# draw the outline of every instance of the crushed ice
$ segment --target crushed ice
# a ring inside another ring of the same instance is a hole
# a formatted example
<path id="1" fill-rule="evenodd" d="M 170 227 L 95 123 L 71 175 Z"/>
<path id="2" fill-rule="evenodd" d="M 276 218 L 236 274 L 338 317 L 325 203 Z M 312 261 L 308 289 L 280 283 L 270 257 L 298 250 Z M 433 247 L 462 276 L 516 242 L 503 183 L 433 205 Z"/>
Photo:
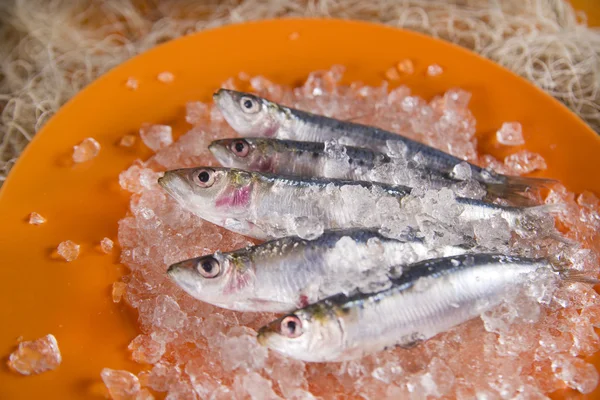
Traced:
<path id="1" fill-rule="evenodd" d="M 598 384 L 598 372 L 581 358 L 600 350 L 600 343 L 593 328 L 600 325 L 600 296 L 588 286 L 569 282 L 559 287 L 543 276 L 534 278 L 535 283 L 481 317 L 437 336 L 412 349 L 393 349 L 347 363 L 311 364 L 285 358 L 260 347 L 254 339 L 256 329 L 274 318 L 274 314 L 236 313 L 192 299 L 167 278 L 164 270 L 173 262 L 222 250 L 227 251 L 253 244 L 246 238 L 225 230 L 184 211 L 155 184 L 161 170 L 205 164 L 217 165 L 206 147 L 212 139 L 236 136 L 213 104 L 188 103 L 186 120 L 194 127 L 174 143 L 160 141 L 164 128 L 151 142 L 157 153 L 147 161 L 138 161 L 120 176 L 120 185 L 131 193 L 130 213 L 118 223 L 122 262 L 132 270 L 129 276 L 113 287 L 113 301 L 120 301 L 121 294 L 139 313 L 140 334 L 128 347 L 134 360 L 150 365 L 136 377 L 121 371 L 104 370 L 102 376 L 110 391 L 119 395 L 150 390 L 167 393 L 167 398 L 271 399 L 332 399 L 341 396 L 361 396 L 366 399 L 443 397 L 458 398 L 543 398 L 546 393 L 568 386 L 587 394 Z M 510 174 L 518 175 L 545 168 L 545 160 L 535 153 L 518 152 L 501 162 L 490 156 L 476 153 L 475 120 L 468 108 L 470 93 L 454 89 L 428 102 L 411 94 L 408 88 L 369 87 L 356 83 L 346 87 L 338 84 L 344 70 L 336 66 L 329 71 L 312 73 L 303 86 L 291 90 L 255 76 L 239 83 L 276 102 L 343 119 L 360 117 L 360 122 L 390 130 L 434 146 L 463 159 Z M 408 196 L 401 213 L 397 203 L 375 202 L 376 212 L 357 211 L 361 218 L 385 211 L 389 217 L 382 224 L 390 236 L 406 234 L 406 227 L 417 228 L 431 245 L 460 244 L 475 237 L 479 248 L 514 252 L 529 256 L 552 256 L 573 262 L 574 268 L 594 276 L 598 273 L 600 219 L 598 198 L 588 192 L 577 197 L 558 184 L 545 200 L 549 204 L 564 204 L 564 211 L 558 215 L 565 236 L 582 244 L 580 248 L 557 242 L 539 234 L 520 236 L 510 230 L 505 220 L 500 217 L 474 223 L 461 222 L 453 189 L 429 190 L 421 186 L 414 189 L 419 196 Z M 330 195 L 342 195 L 360 208 L 372 193 L 359 188 L 345 187 Z M 318 221 L 292 221 L 306 238 L 320 233 Z M 363 276 L 352 283 L 378 287 L 386 282 L 377 276 Z M 328 149 L 343 158 L 344 154 L 338 143 L 329 143 Z M 403 150 L 390 147 L 390 154 L 402 163 Z M 462 178 L 469 178 L 463 164 L 453 171 Z M 440 66 L 428 66 L 428 75 L 443 73 Z M 353 254 L 347 254 L 340 264 L 340 273 Z M 341 255 L 348 252 L 342 239 L 338 244 Z M 234 88 L 237 82 L 231 79 L 226 85 Z M 465 186 L 462 190 L 477 191 L 476 187 Z M 512 131 L 511 144 L 518 141 Z"/>

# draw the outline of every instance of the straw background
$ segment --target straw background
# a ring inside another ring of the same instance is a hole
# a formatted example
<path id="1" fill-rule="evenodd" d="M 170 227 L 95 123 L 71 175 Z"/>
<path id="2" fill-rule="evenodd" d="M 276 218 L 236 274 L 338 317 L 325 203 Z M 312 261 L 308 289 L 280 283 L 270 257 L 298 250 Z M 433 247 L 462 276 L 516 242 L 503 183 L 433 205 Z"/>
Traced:
<path id="1" fill-rule="evenodd" d="M 61 105 L 94 79 L 125 60 L 156 45 L 183 35 L 225 24 L 274 17 L 331 17 L 374 21 L 418 31 L 456 43 L 480 53 L 530 80 L 557 98 L 578 114 L 596 131 L 600 133 L 600 31 L 589 28 L 584 15 L 575 11 L 570 4 L 562 0 L 263 0 L 173 0 L 169 1 L 151 0 L 1 0 L 0 5 L 0 185 L 28 142 Z M 573 0 L 576 5 L 591 4 L 599 0 Z"/>

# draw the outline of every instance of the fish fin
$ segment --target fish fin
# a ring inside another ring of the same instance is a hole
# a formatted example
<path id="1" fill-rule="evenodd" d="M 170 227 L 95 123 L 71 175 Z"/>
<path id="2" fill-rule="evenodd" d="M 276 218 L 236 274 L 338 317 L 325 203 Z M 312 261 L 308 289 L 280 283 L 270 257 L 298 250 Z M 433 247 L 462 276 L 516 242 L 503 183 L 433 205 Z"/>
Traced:
<path id="1" fill-rule="evenodd" d="M 487 192 L 486 199 L 491 201 L 497 198 L 502 198 L 517 206 L 530 206 L 533 204 L 539 204 L 537 201 L 526 195 L 524 191 L 521 188 L 508 185 L 501 183 L 484 183 Z"/>
<path id="2" fill-rule="evenodd" d="M 545 178 L 538 178 L 503 175 L 504 182 L 484 182 L 489 197 L 495 197 L 505 199 L 517 205 L 528 205 L 536 202 L 526 194 L 531 193 L 537 193 L 543 189 L 548 189 L 558 182 L 557 180 Z"/>
<path id="3" fill-rule="evenodd" d="M 553 203 L 549 204 L 544 204 L 536 206 L 531 206 L 526 208 L 527 212 L 531 214 L 555 214 L 562 213 L 566 211 L 566 204 L 562 203 Z"/>
<path id="4" fill-rule="evenodd" d="M 527 177 L 507 175 L 503 175 L 505 182 L 501 185 L 505 186 L 510 189 L 511 192 L 520 192 L 525 193 L 533 191 L 538 191 L 542 189 L 548 189 L 558 183 L 556 179 L 544 178 Z"/>
<path id="5" fill-rule="evenodd" d="M 600 280 L 589 275 L 589 274 L 572 268 L 571 262 L 558 257 L 552 257 L 549 259 L 552 270 L 557 273 L 562 280 L 568 282 L 574 282 L 587 283 L 593 285 L 600 284 Z"/>
<path id="6" fill-rule="evenodd" d="M 563 269 L 565 270 L 557 271 L 562 280 L 569 282 L 576 282 L 585 283 L 589 284 L 594 285 L 600 284 L 600 280 L 592 277 L 581 271 L 575 270 Z"/>

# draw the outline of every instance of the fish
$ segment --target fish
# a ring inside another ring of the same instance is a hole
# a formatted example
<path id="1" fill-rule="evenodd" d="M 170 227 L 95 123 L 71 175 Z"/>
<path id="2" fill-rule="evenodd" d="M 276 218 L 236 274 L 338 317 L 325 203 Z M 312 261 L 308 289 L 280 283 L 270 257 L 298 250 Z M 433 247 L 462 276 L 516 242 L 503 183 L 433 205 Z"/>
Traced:
<path id="1" fill-rule="evenodd" d="M 229 125 L 243 137 L 261 137 L 312 142 L 327 142 L 333 139 L 344 145 L 367 148 L 378 152 L 389 153 L 389 143 L 395 143 L 407 161 L 416 161 L 419 167 L 441 172 L 459 178 L 454 171 L 455 166 L 466 161 L 428 145 L 379 128 L 322 116 L 278 104 L 253 94 L 220 88 L 212 97 Z M 554 185 L 558 182 L 552 179 L 512 176 L 497 173 L 470 163 L 466 163 L 470 166 L 472 179 L 491 185 L 496 193 L 502 197 L 521 192 L 536 192 Z"/>
<path id="2" fill-rule="evenodd" d="M 293 175 L 358 180 L 398 185 L 427 187 L 432 189 L 450 188 L 463 181 L 439 171 L 419 167 L 414 163 L 406 163 L 391 157 L 384 153 L 364 148 L 349 146 L 336 146 L 321 142 L 308 142 L 257 137 L 259 138 L 232 138 L 216 140 L 209 145 L 210 150 L 222 166 L 261 172 L 267 172 L 282 175 Z M 490 199 L 501 197 L 519 205 L 529 205 L 533 200 L 523 195 L 520 187 L 514 192 L 502 185 L 480 182 L 481 195 L 476 191 L 472 191 L 476 198 L 486 196 Z"/>
<path id="3" fill-rule="evenodd" d="M 388 219 L 396 216 L 392 208 L 386 207 L 374 213 L 380 201 L 389 200 L 401 210 L 412 189 L 401 185 L 389 185 L 373 182 L 307 177 L 277 175 L 220 167 L 198 167 L 166 171 L 158 180 L 159 185 L 185 209 L 203 219 L 232 231 L 257 239 L 265 240 L 295 235 L 310 236 L 325 230 L 381 227 Z M 511 227 L 518 228 L 523 220 L 531 221 L 530 216 L 554 210 L 554 205 L 544 205 L 532 207 L 505 206 L 468 198 L 456 197 L 456 205 L 461 208 L 459 217 L 464 221 L 473 221 L 491 218 L 497 215 L 505 219 Z"/>
<path id="4" fill-rule="evenodd" d="M 394 347 L 409 348 L 476 317 L 502 302 L 510 291 L 514 291 L 519 285 L 539 279 L 540 273 L 549 272 L 548 279 L 559 277 L 578 279 L 577 275 L 571 277 L 568 270 L 558 271 L 547 258 L 528 258 L 498 254 L 465 254 L 456 256 L 426 260 L 409 266 L 401 276 L 394 280 L 391 287 L 376 293 L 337 294 L 288 314 L 260 328 L 257 338 L 259 343 L 286 356 L 308 362 L 328 362 L 353 360 Z M 597 283 L 597 280 L 582 279 L 583 282 Z"/>
<path id="5" fill-rule="evenodd" d="M 287 313 L 343 291 L 352 291 L 358 288 L 376 287 L 389 283 L 389 276 L 401 275 L 402 269 L 398 267 L 429 258 L 462 254 L 470 250 L 473 245 L 431 247 L 413 234 L 401 240 L 386 237 L 376 229 L 327 230 L 317 238 L 309 240 L 294 236 L 282 238 L 229 252 L 219 252 L 175 263 L 168 268 L 167 275 L 193 298 L 224 308 L 239 311 Z"/>

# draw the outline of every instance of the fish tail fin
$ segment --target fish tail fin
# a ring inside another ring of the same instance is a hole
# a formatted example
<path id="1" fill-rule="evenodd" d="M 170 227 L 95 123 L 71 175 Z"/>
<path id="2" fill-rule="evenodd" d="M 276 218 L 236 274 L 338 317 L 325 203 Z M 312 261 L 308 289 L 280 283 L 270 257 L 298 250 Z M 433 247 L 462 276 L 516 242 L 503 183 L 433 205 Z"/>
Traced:
<path id="1" fill-rule="evenodd" d="M 512 204 L 520 206 L 526 206 L 530 205 L 536 201 L 529 197 L 528 197 L 522 189 L 520 188 L 504 184 L 505 183 L 484 183 L 487 194 L 486 199 L 491 201 L 497 198 L 508 200 Z"/>
<path id="2" fill-rule="evenodd" d="M 589 284 L 594 285 L 600 284 L 600 279 L 592 277 L 588 273 L 574 269 L 573 270 L 572 265 L 569 261 L 556 257 L 552 257 L 549 259 L 552 270 L 557 273 L 562 280 L 568 282 L 574 282 L 585 283 Z"/>
<path id="3" fill-rule="evenodd" d="M 558 214 L 562 213 L 566 211 L 566 204 L 562 203 L 552 203 L 550 204 L 544 204 L 536 206 L 531 206 L 526 208 L 527 213 L 537 215 L 542 214 Z"/>
<path id="4" fill-rule="evenodd" d="M 504 182 L 489 182 L 484 184 L 489 195 L 487 196 L 505 199 L 517 205 L 525 205 L 530 204 L 535 201 L 526 194 L 531 193 L 538 193 L 543 189 L 548 189 L 559 181 L 545 178 L 537 178 L 514 176 L 507 176 L 504 176 Z"/>
<path id="5" fill-rule="evenodd" d="M 548 189 L 558 182 L 558 181 L 551 179 L 514 176 L 505 175 L 503 181 L 504 182 L 486 182 L 485 186 L 489 197 L 494 198 L 500 198 L 505 199 L 516 205 L 527 205 L 536 202 L 527 194 L 533 194 L 538 193 L 543 189 Z"/>
<path id="6" fill-rule="evenodd" d="M 562 280 L 569 282 L 574 282 L 585 283 L 589 284 L 594 285 L 600 284 L 600 280 L 592 277 L 583 272 L 575 270 L 564 270 L 560 271 L 557 271 Z"/>
<path id="7" fill-rule="evenodd" d="M 525 177 L 519 176 L 503 175 L 505 182 L 501 185 L 503 185 L 510 189 L 511 192 L 518 192 L 527 193 L 533 191 L 538 191 L 542 189 L 549 189 L 553 186 L 559 182 L 555 179 L 545 178 Z"/>

